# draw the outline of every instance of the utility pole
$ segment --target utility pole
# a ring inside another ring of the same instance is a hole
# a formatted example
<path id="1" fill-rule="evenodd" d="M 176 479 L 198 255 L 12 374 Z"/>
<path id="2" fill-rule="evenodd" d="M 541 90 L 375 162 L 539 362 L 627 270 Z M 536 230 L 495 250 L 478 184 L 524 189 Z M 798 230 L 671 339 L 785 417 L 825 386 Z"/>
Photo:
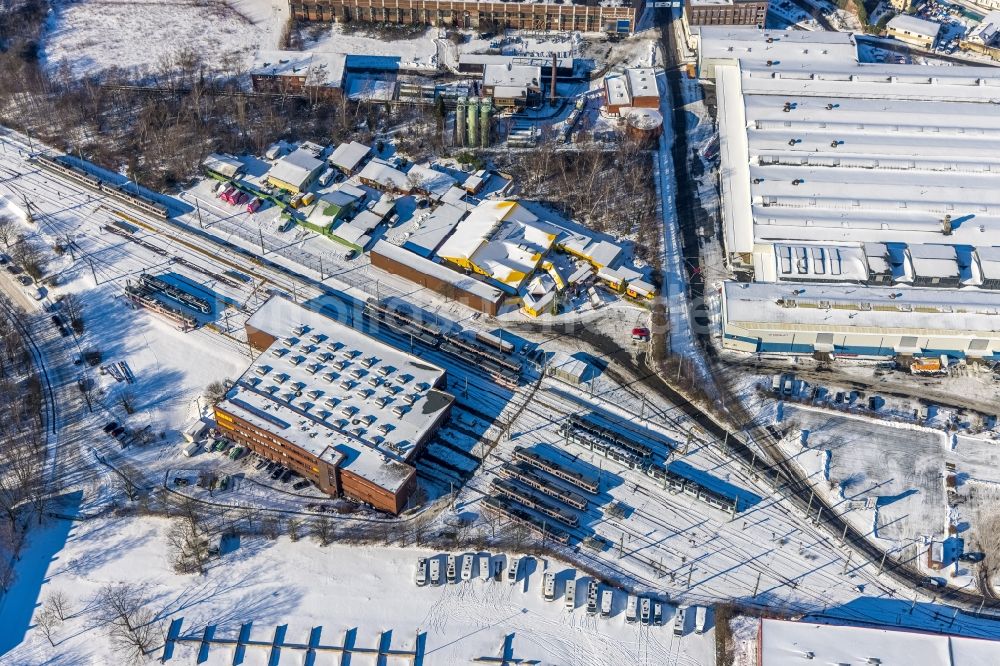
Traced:
<path id="1" fill-rule="evenodd" d="M 881 574 L 883 570 L 884 565 L 888 552 L 889 551 L 884 551 L 883 554 L 880 564 L 878 573 Z"/>
<path id="2" fill-rule="evenodd" d="M 754 591 L 752 597 L 753 599 L 757 596 L 759 588 L 759 584 L 761 579 L 761 572 L 758 572 L 757 580 L 756 581 Z"/>
<path id="3" fill-rule="evenodd" d="M 195 198 L 196 205 L 196 209 L 200 228 L 204 229 L 204 226 L 200 208 L 200 204 L 199 199 Z"/>
<path id="4" fill-rule="evenodd" d="M 845 562 L 844 568 L 842 572 L 842 574 L 846 574 L 846 573 L 851 562 L 852 553 L 849 550 L 848 556 Z"/>

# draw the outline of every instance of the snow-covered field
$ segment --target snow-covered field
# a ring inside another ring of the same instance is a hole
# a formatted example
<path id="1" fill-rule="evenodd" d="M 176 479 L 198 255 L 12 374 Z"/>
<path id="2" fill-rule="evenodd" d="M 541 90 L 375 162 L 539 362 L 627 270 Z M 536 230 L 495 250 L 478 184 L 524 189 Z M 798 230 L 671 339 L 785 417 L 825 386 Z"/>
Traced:
<path id="1" fill-rule="evenodd" d="M 57 0 L 47 26 L 43 56 L 51 69 L 61 68 L 65 64 L 77 76 L 92 75 L 111 68 L 123 68 L 140 76 L 160 70 L 183 52 L 195 52 L 207 64 L 218 66 L 228 58 L 244 72 L 258 48 L 276 48 L 282 26 L 288 17 L 288 5 L 282 0 L 210 0 L 206 2 L 195 0 L 141 0 L 127 3 L 98 0 Z"/>
<path id="2" fill-rule="evenodd" d="M 534 559 L 523 563 L 518 583 L 475 580 L 437 587 L 415 587 L 413 580 L 416 558 L 444 555 L 428 551 L 338 546 L 321 547 L 314 542 L 245 538 L 226 552 L 203 576 L 178 576 L 169 565 L 165 537 L 169 524 L 161 519 L 101 519 L 78 523 L 55 521 L 33 533 L 20 567 L 21 583 L 0 605 L 0 662 L 7 664 L 121 664 L 111 647 L 105 627 L 94 621 L 94 608 L 88 604 L 104 584 L 125 582 L 142 585 L 164 633 L 171 620 L 182 619 L 182 635 L 200 636 L 206 626 L 213 626 L 215 638 L 236 638 L 243 623 L 253 623 L 250 639 L 271 642 L 276 627 L 286 624 L 285 642 L 307 642 L 311 629 L 321 627 L 321 644 L 343 644 L 347 631 L 356 647 L 377 647 L 381 632 L 391 632 L 389 648 L 413 651 L 418 634 L 422 634 L 422 664 L 428 666 L 468 664 L 479 657 L 500 657 L 506 649 L 506 657 L 545 663 L 603 666 L 614 664 L 712 664 L 714 632 L 698 636 L 690 628 L 683 640 L 673 637 L 669 608 L 663 626 L 628 625 L 624 619 L 625 594 L 616 593 L 612 618 L 588 616 L 578 597 L 576 610 L 566 611 L 563 593 L 566 579 L 584 577 L 564 563 Z M 55 632 L 56 645 L 51 647 L 37 629 L 27 627 L 35 606 L 58 589 L 72 601 L 73 614 Z M 557 599 L 549 603 L 542 600 L 541 583 L 544 567 L 557 574 Z M 178 644 L 169 663 L 195 664 L 198 644 Z M 206 664 L 234 664 L 232 647 L 213 647 Z M 249 647 L 244 664 L 267 664 L 268 650 Z M 285 648 L 276 664 L 302 664 L 303 652 Z M 339 664 L 339 654 L 320 655 L 315 664 Z M 355 655 L 351 663 L 376 663 L 370 657 Z M 378 663 L 397 664 L 412 663 L 398 657 Z"/>

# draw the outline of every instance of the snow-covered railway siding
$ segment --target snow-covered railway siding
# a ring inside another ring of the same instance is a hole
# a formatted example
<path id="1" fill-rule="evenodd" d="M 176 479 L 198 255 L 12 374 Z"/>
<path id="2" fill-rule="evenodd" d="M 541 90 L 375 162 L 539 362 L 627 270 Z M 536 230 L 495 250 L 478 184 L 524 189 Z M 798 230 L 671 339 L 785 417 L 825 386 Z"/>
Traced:
<path id="1" fill-rule="evenodd" d="M 510 429 L 510 440 L 497 447 L 468 489 L 467 501 L 490 490 L 485 478 L 495 475 L 515 445 L 546 447 L 563 453 L 567 459 L 601 474 L 601 490 L 586 511 L 577 511 L 580 527 L 570 530 L 580 541 L 596 533 L 608 546 L 600 553 L 577 547 L 573 556 L 639 589 L 664 590 L 684 603 L 761 595 L 799 611 L 817 610 L 858 596 L 856 586 L 870 584 L 875 578 L 874 567 L 857 562 L 850 566 L 841 547 L 808 522 L 786 512 L 771 495 L 773 491 L 743 468 L 723 457 L 720 443 L 706 441 L 701 433 L 698 440 L 671 453 L 671 457 L 757 498 L 734 517 L 682 494 L 671 494 L 640 470 L 629 470 L 579 445 L 567 444 L 559 430 L 572 414 L 586 414 L 589 405 L 596 414 L 608 414 L 631 424 L 622 430 L 642 441 L 640 433 L 647 430 L 658 442 L 689 440 L 683 420 L 661 418 L 671 407 L 645 404 L 646 418 L 631 411 L 629 403 L 611 404 L 605 396 L 590 396 L 585 389 L 574 395 L 567 385 L 547 379 Z M 668 450 L 655 445 L 657 458 Z"/>

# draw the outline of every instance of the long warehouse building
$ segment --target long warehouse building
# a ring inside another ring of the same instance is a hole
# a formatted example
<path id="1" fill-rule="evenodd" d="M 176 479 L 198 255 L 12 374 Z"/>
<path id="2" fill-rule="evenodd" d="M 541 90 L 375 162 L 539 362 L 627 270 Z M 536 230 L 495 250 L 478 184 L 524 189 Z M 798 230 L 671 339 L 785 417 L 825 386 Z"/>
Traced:
<path id="1" fill-rule="evenodd" d="M 854 36 L 845 34 L 702 27 L 698 35 L 700 75 L 715 82 L 717 96 L 723 236 L 727 264 L 737 277 L 753 284 L 724 286 L 723 347 L 742 351 L 887 355 L 942 353 L 957 356 L 992 357 L 1000 353 L 996 338 L 997 266 L 1000 225 L 1000 70 L 991 67 L 896 65 L 859 63 Z M 810 307 L 823 316 L 807 316 Z M 788 307 L 789 302 L 816 304 Z"/>
<path id="2" fill-rule="evenodd" d="M 217 423 L 226 436 L 268 459 L 276 461 L 314 483 L 318 489 L 332 496 L 346 496 L 396 515 L 406 508 L 416 487 L 415 458 L 448 417 L 454 397 L 444 391 L 445 370 L 283 298 L 273 297 L 246 321 L 249 344 L 261 353 L 214 410 Z"/>

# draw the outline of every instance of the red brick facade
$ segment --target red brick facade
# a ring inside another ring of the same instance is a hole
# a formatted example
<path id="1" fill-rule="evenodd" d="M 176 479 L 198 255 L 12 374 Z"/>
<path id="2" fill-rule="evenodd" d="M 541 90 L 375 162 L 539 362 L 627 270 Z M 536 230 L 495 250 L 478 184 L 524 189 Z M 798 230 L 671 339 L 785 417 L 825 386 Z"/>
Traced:
<path id="1" fill-rule="evenodd" d="M 633 32 L 644 7 L 644 0 L 635 0 L 635 6 L 609 7 L 570 4 L 515 2 L 479 2 L 467 0 L 317 0 L 306 2 L 291 0 L 290 7 L 293 17 L 299 20 L 348 22 L 353 21 L 404 24 L 421 24 L 490 30 L 506 27 L 515 29 L 599 32 L 612 31 Z M 624 30 L 619 30 L 619 21 L 628 21 Z"/>

